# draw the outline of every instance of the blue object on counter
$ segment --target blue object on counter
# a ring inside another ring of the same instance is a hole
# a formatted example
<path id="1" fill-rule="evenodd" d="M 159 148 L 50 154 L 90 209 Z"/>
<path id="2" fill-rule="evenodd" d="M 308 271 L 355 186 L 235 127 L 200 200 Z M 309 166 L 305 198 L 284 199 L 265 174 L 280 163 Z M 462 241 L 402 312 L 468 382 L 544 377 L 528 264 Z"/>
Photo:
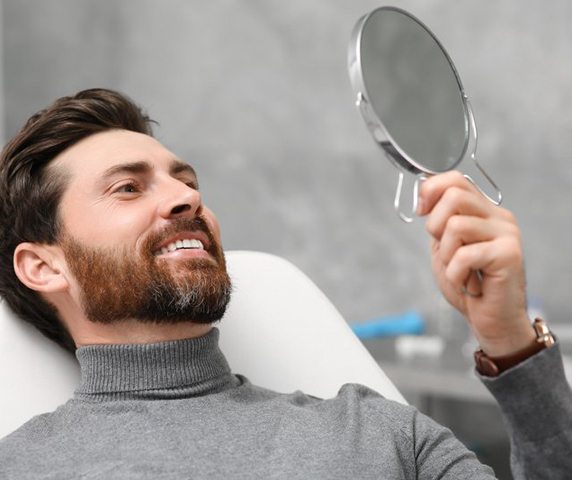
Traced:
<path id="1" fill-rule="evenodd" d="M 417 312 L 413 311 L 409 311 L 399 315 L 386 316 L 350 325 L 354 333 L 361 339 L 366 339 L 378 337 L 384 337 L 402 335 L 415 335 L 422 334 L 425 328 L 425 323 L 421 315 Z"/>

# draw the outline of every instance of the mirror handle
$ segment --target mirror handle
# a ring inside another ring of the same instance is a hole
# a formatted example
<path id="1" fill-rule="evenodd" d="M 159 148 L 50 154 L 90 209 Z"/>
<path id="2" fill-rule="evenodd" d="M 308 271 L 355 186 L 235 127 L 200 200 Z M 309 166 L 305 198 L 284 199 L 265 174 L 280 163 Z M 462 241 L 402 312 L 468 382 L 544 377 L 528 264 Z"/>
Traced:
<path id="1" fill-rule="evenodd" d="M 406 223 L 410 223 L 414 220 L 418 205 L 419 188 L 420 182 L 426 178 L 422 175 L 414 175 L 406 174 L 399 168 L 398 181 L 394 199 L 394 208 L 400 219 Z M 406 213 L 401 209 L 403 204 L 402 199 L 404 195 L 404 190 L 412 190 L 412 199 L 410 212 Z M 408 188 L 404 188 L 405 183 L 413 178 L 414 178 L 413 186 Z"/>
<path id="2" fill-rule="evenodd" d="M 502 203 L 503 196 L 501 191 L 492 179 L 478 162 L 476 158 L 476 154 L 478 141 L 478 137 L 475 120 L 472 108 L 467 96 L 464 93 L 463 98 L 465 102 L 470 124 L 470 128 L 472 148 L 470 146 L 468 151 L 472 151 L 470 157 L 477 169 L 476 173 L 482 175 L 489 184 L 493 188 L 496 198 L 488 194 L 484 189 L 480 187 L 478 183 L 471 175 L 463 172 L 464 177 L 472 183 L 476 187 L 479 192 L 494 204 L 498 206 Z"/>
<path id="3" fill-rule="evenodd" d="M 464 177 L 472 183 L 476 187 L 478 191 L 496 206 L 500 206 L 503 199 L 502 192 L 492 179 L 481 166 L 477 161 L 474 154 L 470 156 L 478 170 L 482 175 L 486 179 L 496 192 L 496 199 L 490 195 L 482 188 L 479 185 L 472 177 L 471 175 L 464 173 Z"/>

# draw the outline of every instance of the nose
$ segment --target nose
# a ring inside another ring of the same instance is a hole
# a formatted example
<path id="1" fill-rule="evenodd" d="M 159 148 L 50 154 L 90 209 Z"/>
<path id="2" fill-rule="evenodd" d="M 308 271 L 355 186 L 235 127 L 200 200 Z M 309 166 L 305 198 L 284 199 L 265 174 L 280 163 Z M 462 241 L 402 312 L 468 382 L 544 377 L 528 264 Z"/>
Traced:
<path id="1" fill-rule="evenodd" d="M 159 212 L 160 216 L 167 219 L 182 216 L 194 217 L 200 215 L 203 209 L 202 200 L 200 193 L 186 184 L 176 179 L 171 179 L 162 186 L 163 193 L 161 202 L 159 208 Z"/>

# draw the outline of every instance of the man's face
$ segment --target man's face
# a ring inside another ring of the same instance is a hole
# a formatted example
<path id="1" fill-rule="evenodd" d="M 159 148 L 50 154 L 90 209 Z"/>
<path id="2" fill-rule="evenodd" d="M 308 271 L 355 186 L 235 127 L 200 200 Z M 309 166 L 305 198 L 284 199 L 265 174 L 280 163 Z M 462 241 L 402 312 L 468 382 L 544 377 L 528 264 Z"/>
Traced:
<path id="1" fill-rule="evenodd" d="M 113 130 L 90 136 L 62 153 L 54 162 L 53 167 L 68 176 L 68 183 L 60 204 L 59 213 L 62 226 L 60 245 L 73 280 L 69 285 L 72 296 L 78 299 L 86 317 L 93 322 L 109 323 L 129 319 L 155 323 L 190 321 L 201 323 L 211 322 L 221 318 L 228 302 L 231 288 L 220 240 L 220 233 L 214 214 L 202 204 L 195 173 L 192 168 L 177 158 L 152 137 L 124 130 Z"/>

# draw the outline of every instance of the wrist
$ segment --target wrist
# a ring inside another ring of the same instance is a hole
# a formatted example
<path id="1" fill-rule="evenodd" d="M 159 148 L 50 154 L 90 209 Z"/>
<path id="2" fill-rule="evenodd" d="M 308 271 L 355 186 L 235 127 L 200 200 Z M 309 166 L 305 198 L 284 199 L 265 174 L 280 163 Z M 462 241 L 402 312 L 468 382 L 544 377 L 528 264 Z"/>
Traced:
<path id="1" fill-rule="evenodd" d="M 487 353 L 482 349 L 476 351 L 474 355 L 477 371 L 481 374 L 487 376 L 494 377 L 518 364 L 542 350 L 551 347 L 555 342 L 553 337 L 548 328 L 543 320 L 537 318 L 533 323 L 531 330 L 533 333 L 533 339 L 529 344 L 520 349 L 504 355 L 491 355 Z"/>
<path id="2" fill-rule="evenodd" d="M 536 341 L 537 336 L 530 319 L 525 312 L 517 318 L 513 318 L 511 322 L 497 320 L 494 328 L 487 332 L 474 329 L 474 333 L 481 349 L 488 355 L 492 357 L 499 357 L 513 354 L 524 349 Z"/>

